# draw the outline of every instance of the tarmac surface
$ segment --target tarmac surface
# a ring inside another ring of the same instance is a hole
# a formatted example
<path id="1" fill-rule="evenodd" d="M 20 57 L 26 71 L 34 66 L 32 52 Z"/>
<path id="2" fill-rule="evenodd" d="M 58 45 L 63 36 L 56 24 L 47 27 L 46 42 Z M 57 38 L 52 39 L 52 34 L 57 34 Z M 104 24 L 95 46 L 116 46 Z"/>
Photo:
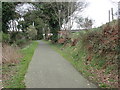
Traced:
<path id="1" fill-rule="evenodd" d="M 35 51 L 31 62 L 30 62 L 28 70 L 25 76 L 25 80 L 26 88 L 97 88 L 97 86 L 91 83 L 80 74 L 71 64 L 55 51 L 45 42 L 43 41 L 39 41 L 39 44 L 36 50 Z"/>

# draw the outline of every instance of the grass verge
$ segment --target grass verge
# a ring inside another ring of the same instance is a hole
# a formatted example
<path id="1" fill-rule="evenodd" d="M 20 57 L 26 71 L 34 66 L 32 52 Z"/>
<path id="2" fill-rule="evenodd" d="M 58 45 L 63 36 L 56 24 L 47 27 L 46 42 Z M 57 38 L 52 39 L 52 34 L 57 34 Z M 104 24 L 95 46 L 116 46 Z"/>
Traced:
<path id="1" fill-rule="evenodd" d="M 79 71 L 82 75 L 90 81 L 96 84 L 98 87 L 103 88 L 114 88 L 118 87 L 118 76 L 117 67 L 116 63 L 112 63 L 111 62 L 112 59 L 113 61 L 114 62 L 116 61 L 110 57 L 111 53 L 110 55 L 105 54 L 107 55 L 101 57 L 99 53 L 95 53 L 96 50 L 100 48 L 101 48 L 101 46 L 97 46 L 97 42 L 95 42 L 94 45 L 96 48 L 93 48 L 91 51 L 85 48 L 90 48 L 87 46 L 90 46 L 88 42 L 89 40 L 86 39 L 86 37 L 89 38 L 89 34 L 94 35 L 96 35 L 96 33 L 91 31 L 91 33 L 87 32 L 86 34 L 80 33 L 79 37 L 80 39 L 76 45 L 74 46 L 71 45 L 71 43 L 67 43 L 66 45 L 54 44 L 53 44 L 49 42 L 48 43 L 51 47 L 67 60 Z M 92 40 L 96 40 L 97 41 L 97 39 L 95 38 L 93 39 L 92 37 Z M 105 45 L 103 44 L 103 46 L 107 46 Z M 105 49 L 104 47 L 103 49 Z"/>
<path id="2" fill-rule="evenodd" d="M 50 42 L 45 42 L 47 43 L 57 52 L 67 60 L 75 67 L 77 71 L 81 73 L 83 76 L 84 77 L 90 81 L 90 82 L 94 83 L 97 87 L 102 88 L 109 88 L 110 86 L 104 83 L 99 81 L 98 74 L 98 73 L 94 71 L 96 70 L 100 67 L 98 67 L 100 64 L 98 66 L 94 65 L 94 61 L 96 60 L 94 60 L 90 63 L 86 65 L 86 63 L 85 59 L 87 54 L 85 50 L 81 48 L 82 50 L 76 50 L 79 48 L 75 46 L 76 47 L 66 46 L 68 47 L 63 47 L 63 45 L 57 44 L 53 44 Z M 79 55 L 78 55 L 75 53 L 79 53 Z M 78 52 L 76 51 L 80 51 Z"/>
<path id="3" fill-rule="evenodd" d="M 34 40 L 31 44 L 20 50 L 20 52 L 21 52 L 23 56 L 22 59 L 21 59 L 19 64 L 13 65 L 6 65 L 1 68 L 3 68 L 2 72 L 3 70 L 3 73 L 5 73 L 9 74 L 10 72 L 14 72 L 7 81 L 3 81 L 5 82 L 5 85 L 2 86 L 5 88 L 25 88 L 24 77 L 28 68 L 28 66 L 31 60 L 35 50 L 37 48 L 38 44 L 39 43 L 35 41 Z"/>
<path id="4" fill-rule="evenodd" d="M 96 79 L 94 78 L 95 76 L 96 75 L 88 71 L 91 67 L 90 65 L 85 65 L 84 61 L 85 63 L 84 59 L 85 55 L 86 54 L 84 50 L 80 50 L 83 52 L 79 52 L 79 60 L 78 61 L 78 57 L 76 54 L 75 56 L 75 51 L 76 47 L 70 47 L 70 46 L 63 48 L 63 45 L 59 44 L 53 44 L 50 42 L 45 41 L 47 42 L 45 43 L 48 43 L 50 46 L 51 47 L 56 51 L 67 60 L 76 68 L 76 70 L 80 72 L 83 76 L 84 77 L 88 79 L 88 80 L 92 82 L 98 86 L 96 82 Z"/>

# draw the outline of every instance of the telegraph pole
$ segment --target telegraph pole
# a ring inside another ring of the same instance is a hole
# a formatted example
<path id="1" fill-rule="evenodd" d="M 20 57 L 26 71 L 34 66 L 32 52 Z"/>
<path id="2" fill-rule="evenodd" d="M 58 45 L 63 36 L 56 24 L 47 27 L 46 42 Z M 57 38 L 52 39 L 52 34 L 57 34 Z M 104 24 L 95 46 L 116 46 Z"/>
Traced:
<path id="1" fill-rule="evenodd" d="M 113 12 L 113 8 L 111 8 L 111 9 L 112 21 L 114 19 Z"/>
<path id="2" fill-rule="evenodd" d="M 118 19 L 120 19 L 120 0 L 118 3 Z"/>
<path id="3" fill-rule="evenodd" d="M 110 9 L 109 11 L 109 23 L 110 21 Z"/>

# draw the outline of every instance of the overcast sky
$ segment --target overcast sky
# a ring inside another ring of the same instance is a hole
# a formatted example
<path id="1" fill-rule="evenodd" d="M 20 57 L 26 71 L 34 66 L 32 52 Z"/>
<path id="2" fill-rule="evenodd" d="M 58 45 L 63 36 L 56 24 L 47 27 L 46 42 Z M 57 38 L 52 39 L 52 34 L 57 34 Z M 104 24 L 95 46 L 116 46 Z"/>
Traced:
<path id="1" fill-rule="evenodd" d="M 82 14 L 83 17 L 87 17 L 94 20 L 93 28 L 94 27 L 96 27 L 101 26 L 101 25 L 106 23 L 106 21 L 107 23 L 109 19 L 108 18 L 108 11 L 111 10 L 112 7 L 115 14 L 116 13 L 118 8 L 118 6 L 117 2 L 120 1 L 120 0 L 83 0 L 87 2 L 88 2 L 88 6 L 86 7 L 82 13 L 80 11 L 77 16 L 81 16 Z M 25 11 L 23 10 L 28 10 L 26 9 L 31 8 L 31 5 L 30 4 L 26 4 L 21 7 L 19 8 L 24 11 L 20 11 L 23 12 Z M 77 29 L 78 28 L 76 23 L 74 21 L 72 29 Z M 117 16 L 114 16 L 115 19 Z"/>
<path id="2" fill-rule="evenodd" d="M 118 5 L 117 2 L 120 1 L 120 0 L 87 0 L 85 1 L 89 3 L 89 4 L 86 8 L 82 13 L 83 18 L 84 17 L 88 17 L 94 20 L 95 20 L 93 27 L 96 27 L 101 26 L 101 25 L 106 23 L 106 21 L 107 23 L 109 19 L 108 18 L 108 10 L 111 10 L 112 7 L 114 11 L 114 13 L 116 13 L 118 8 L 117 9 Z M 77 24 L 75 23 L 74 22 L 73 29 L 76 29 L 77 28 Z M 81 15 L 81 12 L 78 14 Z M 117 16 L 114 16 L 115 19 Z"/>

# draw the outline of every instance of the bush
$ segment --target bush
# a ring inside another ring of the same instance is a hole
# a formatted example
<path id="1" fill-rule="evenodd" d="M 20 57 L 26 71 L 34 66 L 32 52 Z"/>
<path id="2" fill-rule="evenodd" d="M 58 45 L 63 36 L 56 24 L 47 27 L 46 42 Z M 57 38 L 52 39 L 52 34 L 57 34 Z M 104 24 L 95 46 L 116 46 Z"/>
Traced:
<path id="1" fill-rule="evenodd" d="M 27 40 L 23 39 L 19 39 L 21 40 L 18 40 L 14 43 L 17 44 L 19 46 L 21 46 L 27 42 Z"/>
<path id="2" fill-rule="evenodd" d="M 10 39 L 10 35 L 8 34 L 2 33 L 2 42 L 5 43 L 9 43 Z"/>
<path id="3" fill-rule="evenodd" d="M 26 34 L 27 33 L 28 34 L 28 38 L 31 39 L 35 39 L 36 34 L 37 36 L 37 31 L 35 27 L 31 25 L 27 28 Z"/>

